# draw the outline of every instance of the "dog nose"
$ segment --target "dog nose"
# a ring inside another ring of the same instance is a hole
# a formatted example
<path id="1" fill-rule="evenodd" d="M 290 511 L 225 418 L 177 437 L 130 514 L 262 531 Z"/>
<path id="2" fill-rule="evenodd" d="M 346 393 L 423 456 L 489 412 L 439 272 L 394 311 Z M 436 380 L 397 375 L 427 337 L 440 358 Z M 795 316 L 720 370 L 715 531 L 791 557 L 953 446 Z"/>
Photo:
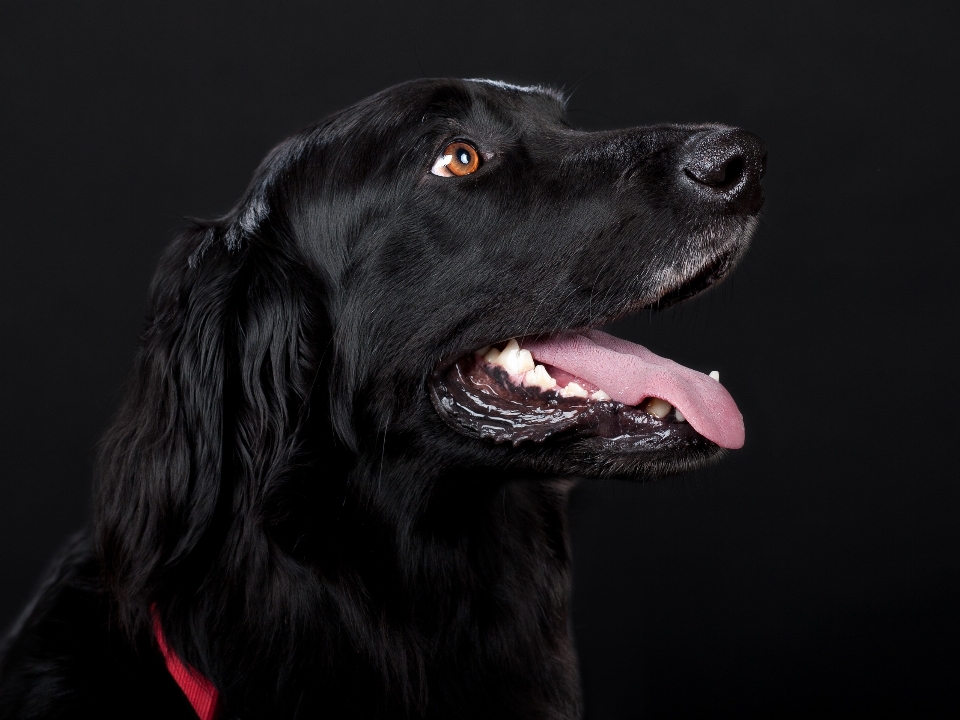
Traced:
<path id="1" fill-rule="evenodd" d="M 721 128 L 709 131 L 696 137 L 691 144 L 681 165 L 684 174 L 699 190 L 709 193 L 709 198 L 726 203 L 733 211 L 749 213 L 758 211 L 764 202 L 760 181 L 765 172 L 767 153 L 763 142 L 754 134 L 738 128 Z"/>

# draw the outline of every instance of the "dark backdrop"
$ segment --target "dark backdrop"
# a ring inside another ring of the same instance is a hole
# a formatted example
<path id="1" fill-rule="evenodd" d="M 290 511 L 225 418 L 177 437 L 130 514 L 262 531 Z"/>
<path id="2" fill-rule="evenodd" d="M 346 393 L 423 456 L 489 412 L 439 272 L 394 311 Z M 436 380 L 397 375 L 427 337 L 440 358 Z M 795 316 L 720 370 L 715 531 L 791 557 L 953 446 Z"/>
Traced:
<path id="1" fill-rule="evenodd" d="M 263 155 L 288 133 L 385 86 L 417 76 L 467 76 L 555 84 L 573 90 L 572 122 L 590 130 L 665 121 L 720 121 L 753 129 L 768 144 L 767 210 L 753 249 L 731 281 L 681 311 L 624 324 L 618 331 L 694 368 L 719 369 L 746 417 L 748 445 L 711 470 L 645 485 L 607 482 L 584 485 L 572 498 L 575 563 L 574 624 L 590 718 L 812 713 L 824 710 L 928 712 L 958 707 L 960 668 L 957 434 L 957 249 L 958 143 L 956 26 L 932 5 L 727 3 L 593 2 L 575 4 L 416 2 L 393 6 L 352 3 L 3 3 L 0 15 L 0 624 L 7 626 L 32 593 L 48 558 L 88 517 L 92 450 L 118 400 L 118 388 L 131 363 L 153 266 L 185 216 L 213 216 L 230 208 Z"/>

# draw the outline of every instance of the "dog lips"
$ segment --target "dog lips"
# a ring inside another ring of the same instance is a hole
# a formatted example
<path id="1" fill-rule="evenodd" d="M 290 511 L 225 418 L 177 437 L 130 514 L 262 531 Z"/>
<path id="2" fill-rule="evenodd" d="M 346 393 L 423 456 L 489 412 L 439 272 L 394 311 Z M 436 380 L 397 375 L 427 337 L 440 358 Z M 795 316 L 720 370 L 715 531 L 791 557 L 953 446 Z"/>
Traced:
<path id="1" fill-rule="evenodd" d="M 676 407 L 697 432 L 719 446 L 730 449 L 738 449 L 744 445 L 744 421 L 732 397 L 719 382 L 708 376 L 653 353 L 644 347 L 596 330 L 589 330 L 582 333 L 563 332 L 540 339 L 527 338 L 523 342 L 523 348 L 529 350 L 538 362 L 556 367 L 604 389 L 614 401 L 633 406 L 650 397 L 661 398 Z"/>

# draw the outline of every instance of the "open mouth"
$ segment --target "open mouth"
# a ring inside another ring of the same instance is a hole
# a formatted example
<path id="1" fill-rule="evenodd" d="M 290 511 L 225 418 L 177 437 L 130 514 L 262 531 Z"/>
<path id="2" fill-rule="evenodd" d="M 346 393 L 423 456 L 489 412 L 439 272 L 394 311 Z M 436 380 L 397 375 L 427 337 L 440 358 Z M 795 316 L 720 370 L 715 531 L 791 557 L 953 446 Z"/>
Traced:
<path id="1" fill-rule="evenodd" d="M 436 373 L 430 384 L 431 397 L 440 416 L 455 429 L 500 443 L 542 442 L 548 438 L 598 438 L 607 449 L 631 453 L 681 450 L 694 447 L 736 449 L 744 445 L 744 421 L 732 397 L 720 383 L 718 372 L 702 373 L 657 355 L 642 346 L 593 329 L 515 338 L 470 352 Z M 697 293 L 726 274 L 729 266 L 725 258 L 660 299 L 675 302 Z"/>

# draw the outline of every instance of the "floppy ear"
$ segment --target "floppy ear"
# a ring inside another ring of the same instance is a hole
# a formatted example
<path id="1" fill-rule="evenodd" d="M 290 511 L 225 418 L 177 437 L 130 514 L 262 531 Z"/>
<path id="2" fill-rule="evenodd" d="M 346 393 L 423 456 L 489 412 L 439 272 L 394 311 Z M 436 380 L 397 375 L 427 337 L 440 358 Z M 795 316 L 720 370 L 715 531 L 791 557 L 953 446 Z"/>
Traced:
<path id="1" fill-rule="evenodd" d="M 183 233 L 167 250 L 153 279 L 150 307 L 141 343 L 118 415 L 101 443 L 96 524 L 106 579 L 120 601 L 125 621 L 136 623 L 135 601 L 156 579 L 158 572 L 189 553 L 210 523 L 219 497 L 223 454 L 223 400 L 232 304 L 239 264 L 238 259 L 216 243 L 217 228 L 196 226 Z"/>
<path id="2" fill-rule="evenodd" d="M 232 242 L 224 226 L 197 224 L 174 241 L 162 260 L 152 285 L 150 310 L 133 371 L 118 416 L 101 444 L 96 525 L 106 583 L 120 606 L 120 621 L 131 631 L 144 626 L 147 608 L 162 587 L 190 588 L 190 566 L 201 569 L 234 516 L 252 517 L 250 510 L 291 463 L 319 364 L 312 350 L 314 328 L 309 319 L 302 264 L 259 235 L 245 237 L 242 243 Z"/>

